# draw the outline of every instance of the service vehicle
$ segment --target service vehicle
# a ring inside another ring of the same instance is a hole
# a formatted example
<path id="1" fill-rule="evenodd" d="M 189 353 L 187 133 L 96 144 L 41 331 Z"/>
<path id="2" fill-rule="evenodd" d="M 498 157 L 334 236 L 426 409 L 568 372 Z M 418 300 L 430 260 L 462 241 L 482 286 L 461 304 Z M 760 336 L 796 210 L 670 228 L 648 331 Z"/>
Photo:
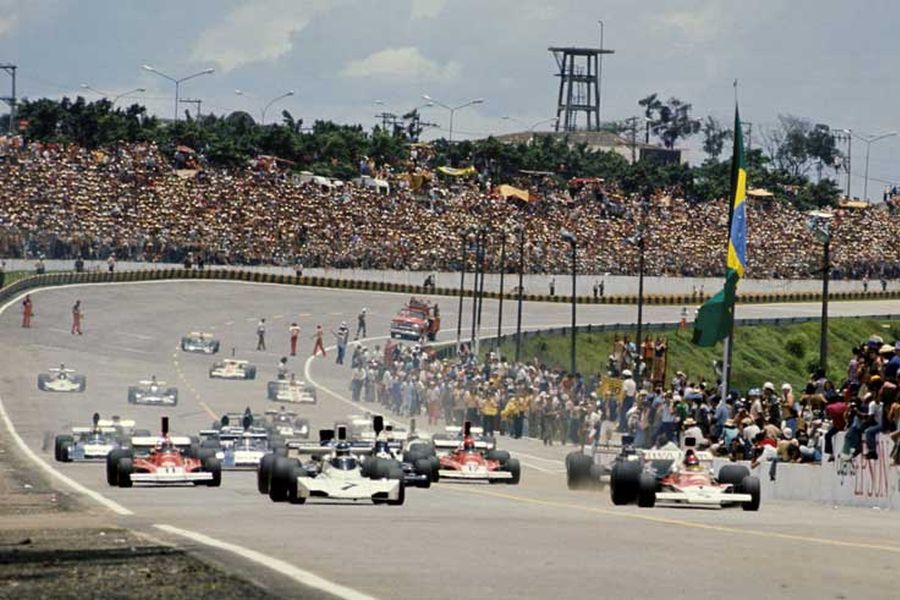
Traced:
<path id="1" fill-rule="evenodd" d="M 166 382 L 157 380 L 155 375 L 148 380 L 141 380 L 137 385 L 129 386 L 128 391 L 128 402 L 131 404 L 161 406 L 176 406 L 178 402 L 178 391 L 176 387 L 167 387 Z"/>
<path id="2" fill-rule="evenodd" d="M 215 354 L 219 352 L 220 346 L 219 340 L 215 339 L 212 333 L 202 332 L 191 332 L 181 338 L 181 347 L 182 351 L 186 352 L 208 354 Z"/>
<path id="3" fill-rule="evenodd" d="M 392 319 L 390 327 L 390 334 L 392 338 L 431 341 L 435 340 L 440 330 L 441 319 L 436 305 L 427 302 L 413 297 Z"/>
<path id="4" fill-rule="evenodd" d="M 39 373 L 37 380 L 38 389 L 42 391 L 51 392 L 84 392 L 86 385 L 86 376 L 76 374 L 76 370 L 68 368 L 63 364 L 58 368 L 51 368 L 45 373 Z"/>
<path id="5" fill-rule="evenodd" d="M 209 371 L 209 377 L 233 380 L 251 380 L 256 378 L 256 366 L 250 365 L 248 361 L 227 358 L 213 364 Z"/>

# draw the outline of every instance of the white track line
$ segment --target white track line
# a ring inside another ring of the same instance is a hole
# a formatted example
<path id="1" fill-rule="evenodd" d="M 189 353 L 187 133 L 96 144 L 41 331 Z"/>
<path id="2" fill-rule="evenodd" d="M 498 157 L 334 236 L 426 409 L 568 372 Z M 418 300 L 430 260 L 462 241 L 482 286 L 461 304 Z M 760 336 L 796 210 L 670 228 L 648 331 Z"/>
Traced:
<path id="1" fill-rule="evenodd" d="M 283 561 L 249 549 L 213 538 L 199 533 L 163 524 L 155 524 L 154 527 L 162 531 L 179 536 L 210 547 L 230 552 L 250 561 L 277 572 L 303 585 L 346 600 L 374 600 L 374 597 L 335 583 Z"/>

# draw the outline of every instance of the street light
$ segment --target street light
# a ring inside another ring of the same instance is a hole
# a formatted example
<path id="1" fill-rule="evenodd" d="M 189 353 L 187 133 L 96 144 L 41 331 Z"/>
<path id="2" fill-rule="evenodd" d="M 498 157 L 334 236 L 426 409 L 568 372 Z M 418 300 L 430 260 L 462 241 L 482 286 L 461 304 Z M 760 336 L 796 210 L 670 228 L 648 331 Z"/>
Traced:
<path id="1" fill-rule="evenodd" d="M 522 336 L 521 328 L 522 324 L 523 293 L 524 258 L 525 246 L 525 228 L 524 223 L 519 225 L 519 263 L 518 268 L 519 272 L 518 283 L 517 314 L 516 346 L 515 357 L 517 364 L 520 360 Z"/>
<path id="2" fill-rule="evenodd" d="M 868 201 L 867 189 L 869 177 L 868 175 L 869 169 L 869 157 L 871 144 L 882 139 L 895 136 L 899 133 L 895 131 L 888 132 L 872 136 L 865 136 L 856 134 L 851 132 L 851 135 L 855 136 L 858 139 L 866 143 L 866 158 L 865 175 L 864 192 L 863 196 L 866 201 Z"/>
<path id="3" fill-rule="evenodd" d="M 507 231 L 501 228 L 501 243 L 500 266 L 500 285 L 498 313 L 497 332 L 495 347 L 499 359 L 500 353 L 500 341 L 502 329 L 503 313 L 504 287 L 504 279 L 506 267 L 506 251 Z"/>
<path id="4" fill-rule="evenodd" d="M 641 222 L 638 224 L 637 233 L 630 241 L 637 244 L 639 252 L 639 278 L 636 349 L 638 354 L 634 376 L 636 383 L 640 386 L 642 378 L 643 356 L 642 323 L 644 294 L 643 295 L 644 280 L 645 245 L 647 213 L 649 209 L 649 203 L 646 198 L 642 198 L 640 205 L 642 212 Z"/>
<path id="5" fill-rule="evenodd" d="M 576 372 L 576 273 L 576 260 L 577 242 L 575 237 L 570 231 L 562 230 L 561 235 L 562 239 L 571 245 L 572 292 L 571 295 L 571 313 L 572 311 L 571 326 L 570 359 L 570 372 L 573 377 Z"/>
<path id="6" fill-rule="evenodd" d="M 464 287 L 467 263 L 467 244 L 471 234 L 469 230 L 462 232 L 461 239 L 462 243 L 461 248 L 461 258 L 462 260 L 458 308 L 457 331 L 456 341 L 457 353 L 460 349 L 461 345 L 461 330 L 462 324 L 463 302 L 465 291 Z"/>
<path id="7" fill-rule="evenodd" d="M 828 323 L 828 288 L 830 273 L 830 253 L 831 231 L 831 221 L 834 215 L 829 212 L 815 211 L 809 213 L 810 218 L 807 223 L 808 228 L 823 245 L 822 284 L 822 310 L 820 336 L 820 355 L 819 359 L 820 369 L 827 374 L 827 359 L 828 345 L 827 341 Z"/>
<path id="8" fill-rule="evenodd" d="M 143 65 L 143 69 L 153 73 L 170 81 L 175 84 L 175 90 L 174 107 L 175 105 L 174 119 L 177 123 L 178 119 L 178 114 L 180 91 L 180 87 L 181 83 L 200 76 L 214 73 L 214 68 L 208 68 L 190 75 L 179 78 L 176 78 L 160 71 L 153 67 L 147 64 Z"/>
<path id="9" fill-rule="evenodd" d="M 432 98 L 426 94 L 421 97 L 429 102 L 447 109 L 450 113 L 449 128 L 449 133 L 448 137 L 450 142 L 452 143 L 453 126 L 454 116 L 456 111 L 466 107 L 484 103 L 484 99 L 478 98 L 469 101 L 452 107 Z"/>
<path id="10" fill-rule="evenodd" d="M 276 102 L 285 98 L 295 95 L 295 90 L 290 90 L 283 93 L 270 100 L 262 110 L 262 115 L 261 124 L 265 126 L 266 116 L 267 110 Z"/>
<path id="11" fill-rule="evenodd" d="M 111 105 L 114 106 L 119 99 L 125 96 L 135 93 L 141 93 L 146 92 L 146 88 L 138 87 L 139 88 L 134 88 L 114 96 L 111 101 Z M 107 93 L 93 87 L 86 83 L 81 83 L 80 87 L 86 90 L 96 93 L 104 98 L 108 97 Z"/>

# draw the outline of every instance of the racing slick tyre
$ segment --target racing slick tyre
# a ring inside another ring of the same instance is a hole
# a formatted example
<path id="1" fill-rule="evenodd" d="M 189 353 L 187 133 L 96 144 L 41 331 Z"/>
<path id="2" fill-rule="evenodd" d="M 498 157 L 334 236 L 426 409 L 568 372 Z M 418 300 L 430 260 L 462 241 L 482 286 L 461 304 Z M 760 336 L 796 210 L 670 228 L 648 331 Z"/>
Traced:
<path id="1" fill-rule="evenodd" d="M 279 382 L 271 381 L 267 383 L 267 398 L 272 401 L 277 400 L 277 397 L 279 389 Z"/>
<path id="2" fill-rule="evenodd" d="M 202 470 L 212 474 L 212 480 L 205 482 L 208 487 L 221 487 L 221 480 L 222 470 L 220 461 L 216 458 L 214 453 L 210 455 L 204 455 L 202 458 Z"/>
<path id="3" fill-rule="evenodd" d="M 750 475 L 750 471 L 747 467 L 742 465 L 729 464 L 721 467 L 718 473 L 717 480 L 719 484 L 732 484 L 735 488 L 739 488 L 743 480 Z"/>
<path id="4" fill-rule="evenodd" d="M 137 403 L 136 402 L 136 389 L 134 386 L 130 386 L 128 390 L 128 403 L 133 404 Z"/>
<path id="5" fill-rule="evenodd" d="M 414 467 L 417 474 L 424 475 L 427 477 L 418 483 L 418 487 L 429 489 L 432 481 L 432 464 L 430 460 L 426 459 L 420 459 L 414 462 Z"/>
<path id="6" fill-rule="evenodd" d="M 286 445 L 282 443 L 283 444 L 274 444 L 272 448 L 272 452 L 277 456 L 282 457 L 288 457 L 288 449 Z"/>
<path id="7" fill-rule="evenodd" d="M 216 354 L 219 352 L 220 348 L 220 342 L 218 341 L 214 341 L 211 346 L 211 352 L 212 354 Z"/>
<path id="8" fill-rule="evenodd" d="M 76 392 L 84 392 L 86 388 L 86 376 L 82 375 L 74 375 L 72 378 L 73 383 L 76 383 L 77 387 Z"/>
<path id="9" fill-rule="evenodd" d="M 207 449 L 216 450 L 220 448 L 220 444 L 218 439 L 212 438 L 207 438 L 202 440 L 200 447 L 201 450 Z"/>
<path id="10" fill-rule="evenodd" d="M 256 378 L 256 367 L 254 366 L 248 366 L 245 370 L 245 377 L 243 377 L 247 380 L 252 380 Z"/>
<path id="11" fill-rule="evenodd" d="M 401 480 L 399 486 L 398 496 L 396 500 L 392 500 L 388 499 L 386 502 L 387 505 L 398 506 L 403 505 L 405 501 L 405 486 L 402 480 L 402 470 L 400 476 Z"/>
<path id="12" fill-rule="evenodd" d="M 39 390 L 43 391 L 47 391 L 47 384 L 49 380 L 49 375 L 43 373 L 38 375 L 37 384 Z"/>
<path id="13" fill-rule="evenodd" d="M 742 503 L 742 509 L 745 511 L 757 511 L 759 510 L 761 495 L 760 482 L 758 478 L 754 476 L 745 476 L 740 485 L 741 493 L 751 495 L 751 501 Z"/>
<path id="14" fill-rule="evenodd" d="M 187 346 L 188 338 L 186 337 L 182 337 L 181 340 L 181 350 L 183 351 L 187 351 Z"/>
<path id="15" fill-rule="evenodd" d="M 176 406 L 178 403 L 178 393 L 177 388 L 168 388 L 166 391 L 166 395 L 171 397 L 172 401 L 171 406 Z"/>
<path id="16" fill-rule="evenodd" d="M 266 453 L 260 460 L 257 472 L 257 481 L 259 493 L 265 495 L 269 493 L 269 485 L 271 474 L 272 466 L 276 458 L 276 454 L 272 453 Z"/>
<path id="17" fill-rule="evenodd" d="M 270 499 L 274 502 L 283 502 L 287 500 L 288 488 L 291 476 L 294 472 L 294 464 L 290 459 L 283 457 L 276 457 L 272 465 L 268 491 Z"/>
<path id="18" fill-rule="evenodd" d="M 641 470 L 641 466 L 639 462 L 627 462 L 618 462 L 614 463 L 611 473 L 610 484 L 610 489 L 611 499 L 614 505 L 627 505 L 637 500 L 639 481 Z"/>
<path id="19" fill-rule="evenodd" d="M 131 475 L 133 472 L 133 466 L 132 459 L 128 457 L 122 457 L 117 464 L 117 485 L 121 488 L 129 488 L 133 486 L 133 482 L 131 480 Z"/>
<path id="20" fill-rule="evenodd" d="M 287 501 L 291 504 L 303 504 L 306 502 L 306 498 L 299 495 L 298 479 L 303 473 L 302 467 L 296 466 L 292 469 L 292 474 L 288 482 Z"/>
<path id="21" fill-rule="evenodd" d="M 642 472 L 639 477 L 637 503 L 639 507 L 646 508 L 651 508 L 655 506 L 656 498 L 656 492 L 657 482 L 655 477 L 650 473 Z"/>
<path id="22" fill-rule="evenodd" d="M 513 485 L 518 485 L 521 477 L 521 468 L 519 460 L 515 459 L 510 459 L 503 465 L 502 469 L 512 474 L 512 478 L 504 481 L 508 484 Z"/>
<path id="23" fill-rule="evenodd" d="M 108 486 L 109 485 L 114 487 L 118 485 L 118 463 L 121 458 L 127 456 L 126 450 L 118 449 L 113 449 L 107 454 L 106 461 L 106 473 Z"/>
<path id="24" fill-rule="evenodd" d="M 510 460 L 510 456 L 509 452 L 501 450 L 491 450 L 485 453 L 485 458 L 488 460 L 493 460 L 497 461 L 501 463 L 505 463 Z"/>
<path id="25" fill-rule="evenodd" d="M 567 486 L 569 490 L 577 490 L 587 488 L 591 481 L 591 469 L 593 465 L 593 461 L 591 457 L 586 455 L 583 452 L 578 451 L 567 454 L 566 458 L 566 464 Z"/>
<path id="26" fill-rule="evenodd" d="M 440 471 L 440 460 L 435 456 L 431 456 L 429 459 L 431 463 L 432 467 L 432 483 L 438 482 L 440 478 L 439 469 Z"/>
<path id="27" fill-rule="evenodd" d="M 591 464 L 590 469 L 590 483 L 591 487 L 600 487 L 602 484 L 602 476 L 609 474 L 603 466 L 596 464 Z"/>
<path id="28" fill-rule="evenodd" d="M 74 438 L 70 435 L 58 435 L 54 441 L 54 457 L 57 462 L 67 462 L 67 455 L 63 453 L 63 447 L 74 442 Z"/>

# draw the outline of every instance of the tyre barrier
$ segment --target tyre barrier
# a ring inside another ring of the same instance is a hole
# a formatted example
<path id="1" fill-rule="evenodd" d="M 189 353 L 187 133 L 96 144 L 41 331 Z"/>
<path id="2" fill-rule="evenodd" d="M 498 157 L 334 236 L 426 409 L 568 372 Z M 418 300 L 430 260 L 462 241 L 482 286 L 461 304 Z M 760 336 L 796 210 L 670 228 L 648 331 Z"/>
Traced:
<path id="1" fill-rule="evenodd" d="M 217 280 L 342 289 L 352 289 L 420 295 L 459 297 L 460 288 L 432 288 L 411 284 L 314 276 L 310 277 L 233 269 L 198 269 L 166 268 L 145 270 L 75 272 L 71 271 L 46 273 L 22 278 L 0 289 L 0 300 L 32 288 L 82 283 L 101 283 L 191 279 Z M 822 293 L 806 292 L 788 293 L 750 293 L 737 295 L 737 304 L 754 304 L 804 302 L 821 302 Z M 711 297 L 706 294 L 687 295 L 683 294 L 659 295 L 644 295 L 643 302 L 649 305 L 684 306 L 698 306 Z M 829 301 L 891 300 L 900 299 L 900 289 L 887 291 L 846 291 L 829 293 Z M 638 303 L 638 295 L 629 294 L 597 297 L 579 296 L 574 300 L 579 304 L 612 305 L 634 305 Z M 522 294 L 523 302 L 571 303 L 571 296 L 542 294 Z M 501 295 L 498 291 L 488 291 L 483 295 L 490 299 L 499 299 Z M 507 292 L 502 295 L 505 300 L 518 300 L 518 294 Z M 461 294 L 466 298 L 472 298 L 472 289 L 464 289 Z"/>

